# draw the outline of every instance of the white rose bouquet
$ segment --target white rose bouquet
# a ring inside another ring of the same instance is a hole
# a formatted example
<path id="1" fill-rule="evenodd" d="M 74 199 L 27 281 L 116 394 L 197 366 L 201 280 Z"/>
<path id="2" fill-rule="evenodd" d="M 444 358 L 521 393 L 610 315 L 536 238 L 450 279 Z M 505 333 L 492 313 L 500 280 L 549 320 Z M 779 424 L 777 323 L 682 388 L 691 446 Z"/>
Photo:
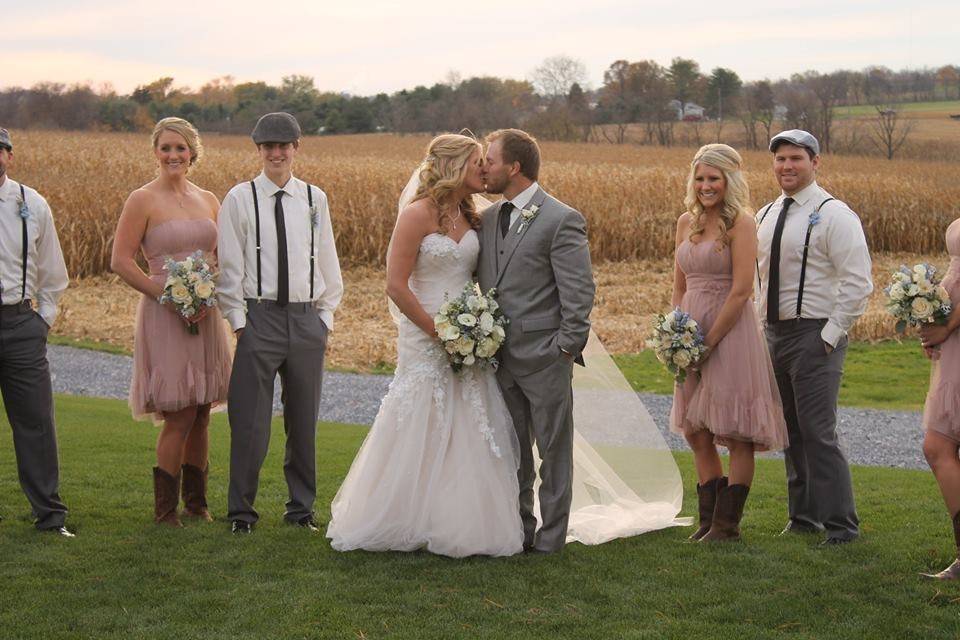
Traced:
<path id="1" fill-rule="evenodd" d="M 434 318 L 437 333 L 454 371 L 459 373 L 464 366 L 489 365 L 496 368 L 499 364 L 495 356 L 505 339 L 505 326 L 508 322 L 495 299 L 496 292 L 494 288 L 483 294 L 478 284 L 469 283 L 455 300 L 446 300 Z"/>
<path id="2" fill-rule="evenodd" d="M 216 306 L 215 287 L 215 273 L 200 251 L 198 251 L 181 261 L 176 261 L 169 257 L 165 260 L 165 269 L 168 273 L 163 292 L 159 299 L 160 304 L 172 303 L 181 316 L 190 319 L 206 307 Z M 190 334 L 196 335 L 200 332 L 196 323 L 187 323 L 187 329 Z"/>
<path id="3" fill-rule="evenodd" d="M 673 375 L 676 382 L 681 383 L 685 380 L 689 369 L 703 358 L 708 349 L 704 343 L 703 335 L 697 322 L 688 314 L 678 308 L 666 314 L 658 314 L 654 321 L 652 335 L 646 345 L 655 351 L 656 357 Z"/>
<path id="4" fill-rule="evenodd" d="M 896 330 L 903 334 L 908 326 L 918 326 L 922 324 L 945 324 L 952 310 L 949 294 L 940 282 L 935 268 L 927 263 L 916 264 L 912 269 L 904 265 L 891 274 L 891 284 L 883 290 L 888 298 L 884 308 L 896 319 Z"/>

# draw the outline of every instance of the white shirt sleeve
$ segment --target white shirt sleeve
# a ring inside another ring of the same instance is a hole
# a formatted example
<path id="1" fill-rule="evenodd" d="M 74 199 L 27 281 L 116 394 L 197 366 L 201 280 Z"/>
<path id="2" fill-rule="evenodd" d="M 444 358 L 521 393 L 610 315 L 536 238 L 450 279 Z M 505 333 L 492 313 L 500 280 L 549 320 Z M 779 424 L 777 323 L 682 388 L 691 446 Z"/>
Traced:
<path id="1" fill-rule="evenodd" d="M 321 192 L 319 207 L 320 218 L 317 231 L 318 235 L 317 249 L 317 266 L 325 285 L 324 291 L 316 299 L 315 304 L 321 318 L 329 330 L 333 330 L 333 322 L 334 312 L 341 300 L 344 291 L 338 256 L 336 249 L 331 217 L 326 194 Z"/>
<path id="2" fill-rule="evenodd" d="M 854 213 L 843 206 L 843 210 L 834 212 L 827 235 L 828 253 L 835 272 L 838 284 L 834 307 L 821 333 L 822 340 L 835 347 L 853 324 L 865 311 L 873 288 L 871 259 L 860 220 Z"/>
<path id="3" fill-rule="evenodd" d="M 242 218 L 242 211 L 235 192 L 231 190 L 222 202 L 218 218 L 218 250 L 219 276 L 217 284 L 217 297 L 221 311 L 234 331 L 244 328 L 246 321 L 246 305 L 243 297 L 244 255 L 246 243 L 246 226 Z"/>
<path id="4" fill-rule="evenodd" d="M 35 295 L 39 314 L 48 326 L 52 326 L 56 318 L 58 301 L 69 284 L 69 279 L 57 233 L 49 206 L 46 201 L 41 198 L 42 206 L 40 213 L 40 231 L 37 241 L 37 279 Z"/>

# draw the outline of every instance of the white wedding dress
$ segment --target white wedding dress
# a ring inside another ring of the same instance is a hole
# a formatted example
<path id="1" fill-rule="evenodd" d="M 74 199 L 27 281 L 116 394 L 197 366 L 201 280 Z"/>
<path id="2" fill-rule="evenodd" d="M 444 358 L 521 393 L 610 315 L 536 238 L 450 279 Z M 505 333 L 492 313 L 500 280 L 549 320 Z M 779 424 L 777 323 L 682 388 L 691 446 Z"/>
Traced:
<path id="1" fill-rule="evenodd" d="M 430 552 L 455 557 L 474 555 L 505 556 L 522 551 L 523 535 L 519 512 L 518 481 L 519 452 L 515 431 L 492 370 L 468 366 L 459 374 L 453 372 L 439 342 L 402 316 L 399 321 L 398 360 L 395 375 L 375 420 L 333 502 L 327 534 L 334 550 L 409 551 L 423 548 Z M 428 314 L 434 315 L 447 297 L 456 298 L 471 279 L 479 252 L 477 232 L 469 230 L 458 243 L 448 236 L 434 233 L 424 238 L 408 285 Z"/>

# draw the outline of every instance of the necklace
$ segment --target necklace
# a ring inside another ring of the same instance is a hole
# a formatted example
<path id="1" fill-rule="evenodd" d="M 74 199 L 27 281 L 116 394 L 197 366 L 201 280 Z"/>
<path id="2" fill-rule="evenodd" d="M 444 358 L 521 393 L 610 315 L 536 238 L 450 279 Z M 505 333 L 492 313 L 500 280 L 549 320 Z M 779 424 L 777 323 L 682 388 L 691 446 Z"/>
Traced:
<path id="1" fill-rule="evenodd" d="M 457 216 L 453 217 L 447 216 L 451 223 L 452 229 L 455 230 L 457 229 L 457 222 L 462 216 L 462 212 L 458 204 L 457 212 Z"/>

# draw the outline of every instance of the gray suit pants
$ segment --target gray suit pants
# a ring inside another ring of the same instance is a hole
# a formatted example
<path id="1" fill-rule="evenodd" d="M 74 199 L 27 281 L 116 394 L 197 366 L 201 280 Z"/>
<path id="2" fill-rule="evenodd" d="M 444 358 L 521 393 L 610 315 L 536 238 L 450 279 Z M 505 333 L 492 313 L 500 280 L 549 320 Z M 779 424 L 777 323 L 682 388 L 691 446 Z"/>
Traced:
<path id="1" fill-rule="evenodd" d="M 59 496 L 59 466 L 50 373 L 46 354 L 47 326 L 41 317 L 26 305 L 19 306 L 9 305 L 0 310 L 0 386 L 8 419 L 12 429 L 20 484 L 31 506 L 37 529 L 57 528 L 64 525 L 67 509 Z"/>
<path id="2" fill-rule="evenodd" d="M 286 447 L 284 470 L 289 498 L 286 503 L 285 520 L 295 521 L 312 514 L 316 493 L 316 465 L 315 440 L 321 393 L 323 364 L 328 332 L 312 303 L 291 303 L 282 308 L 272 301 L 248 300 L 247 324 L 237 344 L 228 395 L 228 415 L 231 431 L 231 456 L 228 498 L 228 519 L 254 523 L 260 518 L 253 506 L 257 493 L 260 471 L 268 450 L 275 377 L 279 374 L 281 379 Z"/>
<path id="3" fill-rule="evenodd" d="M 565 544 L 572 496 L 573 454 L 573 432 L 572 361 L 559 353 L 556 362 L 541 370 L 524 376 L 515 376 L 502 366 L 498 371 L 497 377 L 518 436 L 521 454 L 521 462 L 518 474 L 520 495 L 519 499 L 525 547 L 550 552 L 561 550 Z M 536 531 L 536 519 L 533 512 L 534 502 L 533 489 L 537 472 L 534 466 L 532 446 L 535 442 L 541 460 L 539 498 L 542 523 L 540 530 Z"/>
<path id="4" fill-rule="evenodd" d="M 782 400 L 790 444 L 785 451 L 785 462 L 788 485 L 788 510 L 791 526 L 803 529 L 825 529 L 830 538 L 851 539 L 859 535 L 859 522 L 855 507 L 849 465 L 840 447 L 836 432 L 837 402 L 847 345 L 845 337 L 829 355 L 820 334 L 826 320 L 803 319 L 783 322 L 766 328 L 768 345 Z"/>

